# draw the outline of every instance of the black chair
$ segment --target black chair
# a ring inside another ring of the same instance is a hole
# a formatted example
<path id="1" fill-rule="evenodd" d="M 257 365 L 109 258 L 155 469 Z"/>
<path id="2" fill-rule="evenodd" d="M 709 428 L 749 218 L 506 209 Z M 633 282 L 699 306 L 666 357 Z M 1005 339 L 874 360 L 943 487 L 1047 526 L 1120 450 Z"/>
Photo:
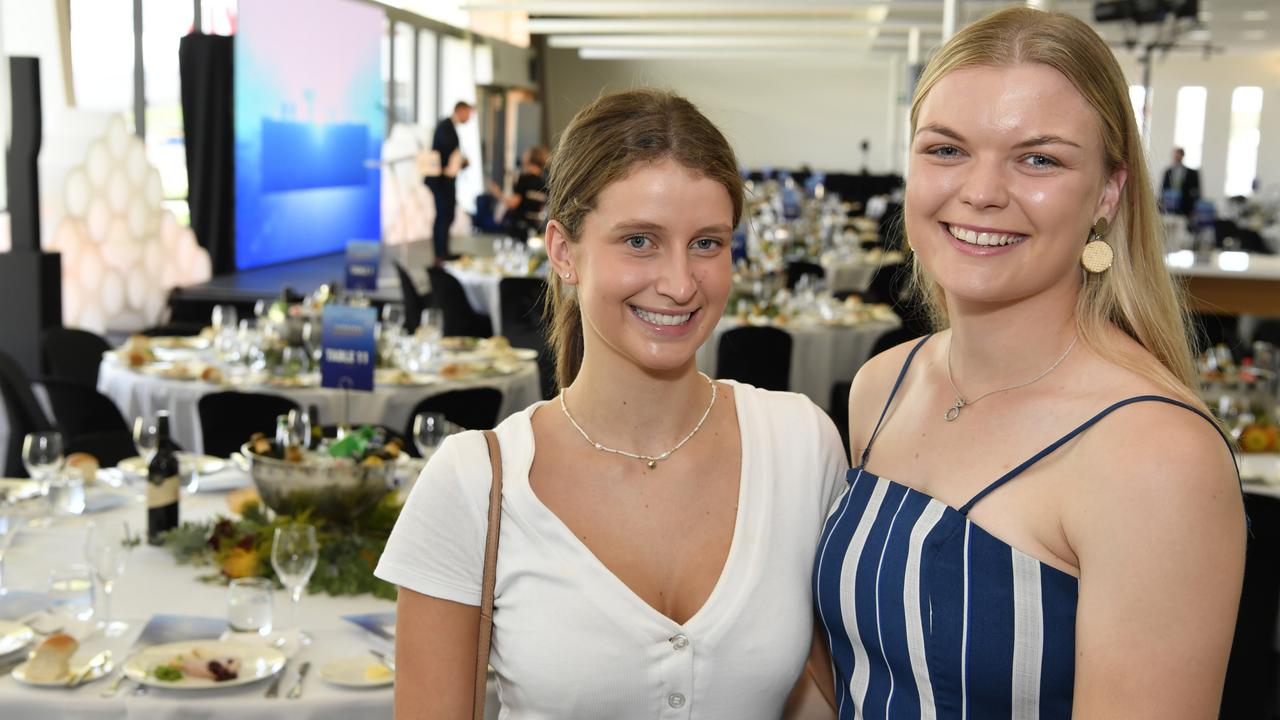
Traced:
<path id="1" fill-rule="evenodd" d="M 1280 499 L 1247 493 L 1244 497 L 1245 509 L 1250 521 L 1250 531 L 1248 535 L 1243 588 L 1235 632 L 1227 669 L 1220 714 L 1224 720 L 1263 720 L 1275 717 L 1277 672 L 1280 668 L 1274 644 L 1277 625 L 1277 611 L 1280 606 Z"/>
<path id="2" fill-rule="evenodd" d="M 202 396 L 198 403 L 198 412 L 201 425 L 204 453 L 220 457 L 225 457 L 239 450 L 252 434 L 259 432 L 274 438 L 277 417 L 293 410 L 300 410 L 298 404 L 291 399 L 274 395 L 226 391 Z"/>
<path id="3" fill-rule="evenodd" d="M 1267 342 L 1273 345 L 1280 346 L 1280 320 L 1269 319 L 1267 320 L 1261 320 L 1255 328 L 1250 342 Z"/>
<path id="4" fill-rule="evenodd" d="M 867 358 L 871 358 L 903 343 L 922 336 L 922 333 L 917 332 L 913 329 L 905 325 L 887 331 L 878 337 L 871 350 Z"/>
<path id="5" fill-rule="evenodd" d="M 416 331 L 420 323 L 422 310 L 426 307 L 423 297 L 419 294 L 409 273 L 398 261 L 393 264 L 398 276 L 402 294 L 402 301 L 404 309 L 404 332 L 411 333 Z"/>
<path id="6" fill-rule="evenodd" d="M 492 429 L 498 423 L 498 416 L 503 398 L 503 393 L 496 388 L 480 387 L 445 392 L 425 398 L 414 407 L 411 413 L 404 433 L 406 438 L 413 438 L 413 421 L 420 413 L 427 412 L 443 413 L 447 420 L 465 429 L 474 430 Z"/>
<path id="7" fill-rule="evenodd" d="M 792 338 L 788 333 L 778 328 L 745 326 L 731 329 L 721 334 L 717 354 L 716 378 L 731 379 L 764 389 L 788 391 L 791 360 Z"/>
<path id="8" fill-rule="evenodd" d="M 76 435 L 94 432 L 116 430 L 130 431 L 130 426 L 116 405 L 110 398 L 93 388 L 85 386 L 73 380 L 58 378 L 42 378 L 39 382 L 43 387 L 60 430 L 70 435 Z"/>
<path id="9" fill-rule="evenodd" d="M 800 282 L 800 278 L 807 275 L 814 276 L 815 281 L 820 281 L 824 279 L 825 275 L 825 270 L 818 264 L 806 261 L 793 261 L 788 263 L 786 268 L 787 284 L 787 289 L 794 289 L 796 285 Z"/>
<path id="10" fill-rule="evenodd" d="M 431 287 L 432 305 L 442 311 L 445 336 L 457 336 L 488 337 L 492 336 L 492 324 L 488 317 L 473 310 L 460 282 L 445 269 L 437 267 L 429 267 L 428 271 Z"/>
<path id="11" fill-rule="evenodd" d="M 33 432 L 51 431 L 55 429 L 36 398 L 29 378 L 18 363 L 7 353 L 0 351 L 0 397 L 3 401 L 8 427 L 8 436 L 4 461 L 4 473 L 7 477 L 24 478 L 28 475 L 22 462 L 22 447 L 25 436 Z"/>
<path id="12" fill-rule="evenodd" d="M 537 360 L 543 399 L 550 399 L 558 391 L 555 376 L 555 363 L 546 338 L 546 329 L 543 313 L 544 299 L 549 287 L 544 280 L 537 278 L 512 277 L 502 279 L 499 284 L 500 308 L 503 335 L 516 347 L 530 348 L 538 351 Z"/>
<path id="13" fill-rule="evenodd" d="M 1191 320 L 1195 338 L 1193 350 L 1197 354 L 1221 344 L 1227 346 L 1238 361 L 1246 354 L 1239 330 L 1239 320 L 1238 316 L 1197 313 L 1192 313 Z"/>
<path id="14" fill-rule="evenodd" d="M 188 337 L 200 335 L 207 323 L 200 322 L 171 322 L 143 329 L 139 334 L 150 337 Z"/>
<path id="15" fill-rule="evenodd" d="M 829 414 L 839 434 L 847 457 L 849 453 L 849 396 L 851 389 L 851 381 L 838 381 L 833 384 L 830 400 L 830 409 Z"/>
<path id="16" fill-rule="evenodd" d="M 105 339 L 89 331 L 60 327 L 52 327 L 43 331 L 41 339 L 42 370 L 45 375 L 75 381 L 92 388 L 96 387 L 99 368 L 104 353 L 110 351 L 111 347 Z"/>
<path id="17" fill-rule="evenodd" d="M 88 452 L 96 457 L 104 468 L 136 454 L 129 424 L 113 401 L 93 387 L 84 385 L 76 381 L 57 378 L 43 378 L 40 382 L 48 398 L 59 430 L 63 434 L 66 452 Z"/>

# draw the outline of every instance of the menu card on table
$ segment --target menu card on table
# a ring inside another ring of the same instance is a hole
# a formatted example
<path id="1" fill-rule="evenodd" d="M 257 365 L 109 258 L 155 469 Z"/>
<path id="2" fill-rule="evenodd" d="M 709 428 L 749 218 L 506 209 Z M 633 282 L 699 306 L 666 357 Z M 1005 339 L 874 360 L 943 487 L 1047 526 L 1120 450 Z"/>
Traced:
<path id="1" fill-rule="evenodd" d="M 346 250 L 346 261 L 345 286 L 347 290 L 360 290 L 371 291 L 376 289 L 381 256 L 381 245 L 380 241 L 352 240 L 347 243 Z"/>

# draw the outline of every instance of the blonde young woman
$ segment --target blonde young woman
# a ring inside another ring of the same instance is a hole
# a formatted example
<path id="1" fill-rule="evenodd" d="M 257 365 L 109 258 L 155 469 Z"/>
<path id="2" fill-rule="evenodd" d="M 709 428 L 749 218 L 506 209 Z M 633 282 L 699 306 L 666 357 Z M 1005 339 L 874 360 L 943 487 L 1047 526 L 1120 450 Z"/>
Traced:
<path id="1" fill-rule="evenodd" d="M 838 435 L 825 415 L 804 397 L 711 380 L 696 370 L 695 353 L 721 318 L 731 284 L 729 241 L 742 211 L 743 193 L 733 152 L 719 131 L 685 99 L 649 90 L 604 96 L 580 112 L 563 134 L 548 169 L 552 320 L 562 394 L 508 418 L 498 428 L 504 474 L 492 653 L 504 718 L 721 718 L 777 720 L 804 666 L 813 635 L 809 572 L 819 530 L 847 465 Z M 398 585 L 396 717 L 400 718 L 468 718 L 472 697 L 490 469 L 484 438 L 473 431 L 449 438 L 417 482 L 377 568 L 377 575 Z"/>
<path id="2" fill-rule="evenodd" d="M 962 30 L 933 57 L 921 78 L 911 110 L 911 154 L 905 205 L 906 229 L 923 289 L 937 315 L 939 333 L 878 356 L 859 371 L 850 396 L 851 439 L 857 465 L 824 530 L 813 577 L 820 619 L 830 646 L 840 718 L 1216 718 L 1240 590 L 1245 536 L 1240 490 L 1230 448 L 1197 396 L 1180 304 L 1163 264 L 1161 228 L 1123 75 L 1107 46 L 1087 25 L 1069 16 L 1019 8 L 996 13 Z"/>

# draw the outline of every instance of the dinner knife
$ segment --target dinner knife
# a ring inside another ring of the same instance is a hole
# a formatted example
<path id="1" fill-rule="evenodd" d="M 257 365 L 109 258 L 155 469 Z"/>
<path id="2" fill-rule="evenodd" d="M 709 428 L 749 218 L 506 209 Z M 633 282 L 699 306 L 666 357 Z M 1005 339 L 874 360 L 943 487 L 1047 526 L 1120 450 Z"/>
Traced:
<path id="1" fill-rule="evenodd" d="M 296 699 L 300 698 L 302 694 L 304 681 L 310 669 L 310 661 L 304 661 L 299 668 L 298 678 L 296 682 L 287 694 L 287 698 L 292 699 Z"/>

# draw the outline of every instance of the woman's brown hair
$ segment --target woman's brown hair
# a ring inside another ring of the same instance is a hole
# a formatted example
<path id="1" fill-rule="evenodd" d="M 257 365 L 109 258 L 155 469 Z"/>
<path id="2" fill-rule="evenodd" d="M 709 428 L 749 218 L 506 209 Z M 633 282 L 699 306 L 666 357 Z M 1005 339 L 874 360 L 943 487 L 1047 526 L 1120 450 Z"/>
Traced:
<path id="1" fill-rule="evenodd" d="M 627 176 L 636 165 L 670 159 L 723 185 L 731 198 L 735 225 L 743 211 L 744 192 L 735 154 L 722 133 L 688 100 L 670 93 L 649 89 L 636 89 L 600 97 L 578 113 L 564 131 L 547 166 L 548 220 L 558 222 L 571 242 L 579 241 L 584 218 L 592 211 L 602 190 Z M 573 289 L 565 285 L 555 273 L 551 273 L 544 315 L 549 320 L 548 339 L 555 354 L 557 381 L 561 388 L 570 385 L 581 367 L 584 351 L 581 312 Z"/>

